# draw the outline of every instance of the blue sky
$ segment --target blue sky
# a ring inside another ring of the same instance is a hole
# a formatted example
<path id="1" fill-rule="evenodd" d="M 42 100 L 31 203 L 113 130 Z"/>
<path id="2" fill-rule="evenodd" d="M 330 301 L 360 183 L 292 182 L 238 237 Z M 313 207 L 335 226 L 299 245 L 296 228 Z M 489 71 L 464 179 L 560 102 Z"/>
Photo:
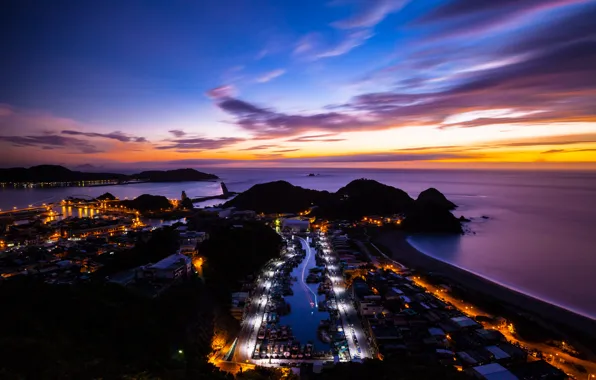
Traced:
<path id="1" fill-rule="evenodd" d="M 422 1 L 390 0 L 302 0 L 102 1 L 9 1 L 0 26 L 3 36 L 0 81 L 0 145 L 5 146 L 0 155 L 5 166 L 35 164 L 45 162 L 71 165 L 95 162 L 104 167 L 139 163 L 148 166 L 192 160 L 200 164 L 243 165 L 256 161 L 263 165 L 334 165 L 356 162 L 377 165 L 532 162 L 592 163 L 596 149 L 595 98 L 595 1 L 585 0 L 434 0 Z M 445 125 L 445 120 L 458 120 L 458 125 Z"/>

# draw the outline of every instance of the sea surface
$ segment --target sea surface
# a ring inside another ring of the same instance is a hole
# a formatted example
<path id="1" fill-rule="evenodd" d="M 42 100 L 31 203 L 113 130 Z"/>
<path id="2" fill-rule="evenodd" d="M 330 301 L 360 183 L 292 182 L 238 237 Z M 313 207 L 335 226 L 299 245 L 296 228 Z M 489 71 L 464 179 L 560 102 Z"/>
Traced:
<path id="1" fill-rule="evenodd" d="M 408 238 L 411 244 L 426 254 L 452 264 L 519 291 L 596 319 L 596 172 L 440 170 L 306 169 L 223 169 L 203 170 L 219 175 L 231 191 L 242 192 L 255 184 L 276 180 L 287 180 L 293 184 L 313 189 L 335 191 L 356 178 L 370 178 L 402 189 L 414 197 L 429 187 L 435 187 L 460 207 L 453 213 L 473 219 L 468 226 L 472 232 L 462 236 L 440 236 L 418 235 Z M 216 195 L 222 193 L 218 182 L 189 182 L 185 183 L 149 183 L 118 186 L 16 190 L 0 187 L 0 209 L 58 201 L 68 196 L 90 195 L 97 196 L 107 191 L 121 198 L 131 198 L 146 193 L 178 198 L 184 189 L 189 197 Z M 213 205 L 222 201 L 215 200 L 203 205 Z M 306 176 L 311 171 L 320 175 L 313 177 Z"/>

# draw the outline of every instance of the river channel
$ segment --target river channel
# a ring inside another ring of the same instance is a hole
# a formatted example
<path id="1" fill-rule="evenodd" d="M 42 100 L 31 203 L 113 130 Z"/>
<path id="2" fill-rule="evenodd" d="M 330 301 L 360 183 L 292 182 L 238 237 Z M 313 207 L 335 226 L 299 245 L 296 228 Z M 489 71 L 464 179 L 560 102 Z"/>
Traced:
<path id="1" fill-rule="evenodd" d="M 316 267 L 316 263 L 315 256 L 316 250 L 309 247 L 305 239 L 301 239 L 302 246 L 306 251 L 306 256 L 302 263 L 292 271 L 291 277 L 298 279 L 292 284 L 293 295 L 284 298 L 291 305 L 291 314 L 280 317 L 280 325 L 290 325 L 294 336 L 302 344 L 312 341 L 314 345 L 313 351 L 330 351 L 330 345 L 319 340 L 317 334 L 317 330 L 321 320 L 329 319 L 329 312 L 319 312 L 316 304 L 324 299 L 324 295 L 317 295 L 318 284 L 306 284 L 304 281 L 308 275 L 310 269 Z"/>

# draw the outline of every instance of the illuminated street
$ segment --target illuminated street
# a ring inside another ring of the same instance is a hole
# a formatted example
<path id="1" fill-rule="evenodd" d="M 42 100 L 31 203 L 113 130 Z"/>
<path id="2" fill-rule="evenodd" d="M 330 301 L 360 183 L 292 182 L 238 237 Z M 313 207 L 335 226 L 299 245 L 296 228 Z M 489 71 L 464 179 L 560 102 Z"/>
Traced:
<path id="1" fill-rule="evenodd" d="M 561 349 L 543 343 L 531 342 L 519 339 L 515 332 L 513 325 L 497 328 L 506 338 L 510 342 L 515 343 L 523 347 L 527 350 L 535 350 L 541 352 L 552 365 L 577 378 L 588 378 L 586 373 L 580 372 L 572 364 L 583 366 L 588 372 L 589 376 L 596 375 L 596 363 L 578 358 L 570 355 Z M 454 297 L 442 288 L 432 285 L 419 276 L 414 276 L 412 279 L 417 285 L 425 289 L 439 299 L 451 304 L 461 312 L 469 317 L 482 316 L 487 316 L 492 317 L 492 315 L 480 309 L 476 306 Z"/>
<path id="2" fill-rule="evenodd" d="M 338 265 L 328 265 L 329 272 L 333 285 L 334 294 L 335 294 L 340 315 L 348 343 L 349 350 L 351 358 L 372 358 L 373 356 L 368 342 L 368 338 L 364 332 L 363 328 L 351 298 L 345 288 L 345 284 Z M 328 244 L 326 236 L 321 233 L 320 238 L 323 249 L 324 257 L 327 258 L 332 254 Z"/>

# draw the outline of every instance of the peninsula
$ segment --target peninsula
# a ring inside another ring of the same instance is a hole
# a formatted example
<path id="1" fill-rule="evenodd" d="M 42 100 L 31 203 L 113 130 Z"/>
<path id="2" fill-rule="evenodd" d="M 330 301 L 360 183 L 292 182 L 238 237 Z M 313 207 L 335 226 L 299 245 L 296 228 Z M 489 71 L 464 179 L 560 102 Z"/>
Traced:
<path id="1" fill-rule="evenodd" d="M 388 215 L 400 215 L 404 217 L 403 229 L 412 232 L 430 232 L 463 233 L 461 222 L 450 211 L 457 206 L 449 201 L 437 189 L 429 189 L 421 193 L 418 199 L 414 200 L 403 190 L 368 179 L 359 179 L 351 182 L 334 193 L 303 188 L 284 181 L 278 181 L 255 185 L 224 204 L 224 207 L 233 207 L 268 214 L 276 213 L 280 214 L 289 213 L 314 216 L 318 218 L 327 219 L 355 221 L 371 216 Z"/>
<path id="2" fill-rule="evenodd" d="M 0 183 L 13 185 L 16 187 L 49 187 L 72 186 L 96 186 L 122 184 L 144 182 L 169 182 L 202 181 L 213 180 L 218 179 L 217 175 L 201 172 L 191 168 L 162 171 L 144 171 L 136 174 L 128 175 L 116 173 L 102 173 L 74 171 L 62 166 L 56 165 L 40 165 L 27 168 L 14 168 L 0 169 Z"/>

